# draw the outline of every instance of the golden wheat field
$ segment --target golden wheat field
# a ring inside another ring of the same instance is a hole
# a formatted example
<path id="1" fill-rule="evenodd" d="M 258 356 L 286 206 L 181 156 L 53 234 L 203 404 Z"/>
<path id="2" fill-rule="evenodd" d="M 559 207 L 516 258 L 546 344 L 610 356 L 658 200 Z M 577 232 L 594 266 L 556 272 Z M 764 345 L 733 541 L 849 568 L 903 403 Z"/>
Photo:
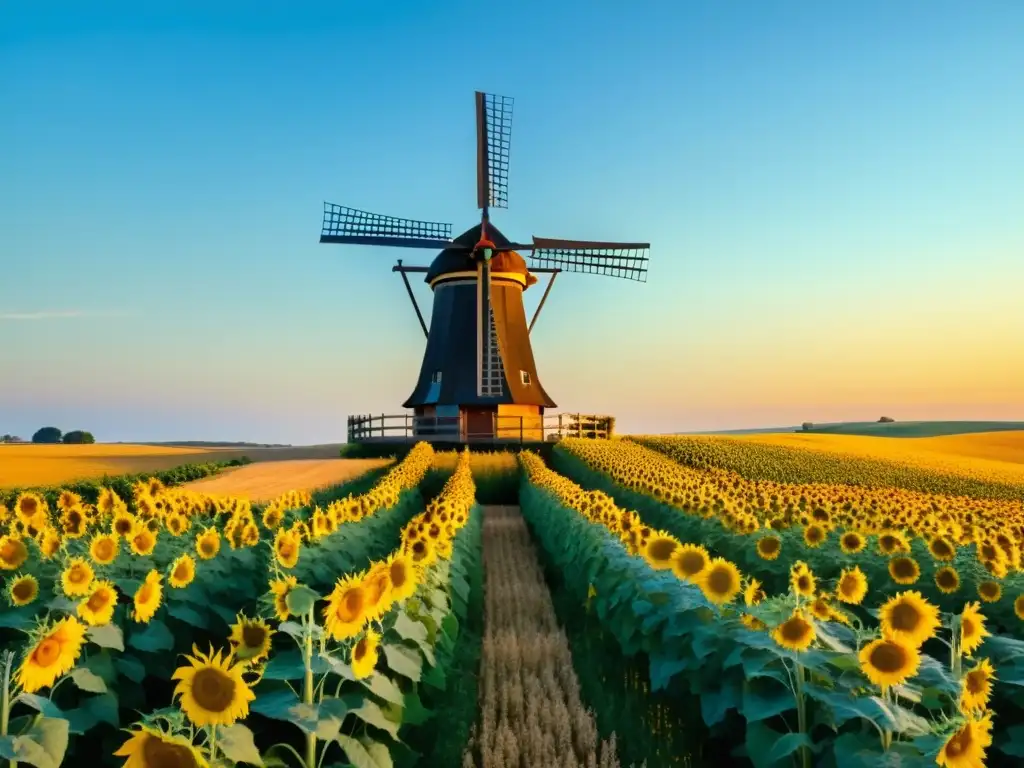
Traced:
<path id="1" fill-rule="evenodd" d="M 227 495 L 246 498 L 255 503 L 268 501 L 288 491 L 309 491 L 346 482 L 370 470 L 392 464 L 392 459 L 337 459 L 311 459 L 253 463 L 185 484 L 183 489 L 210 495 Z"/>
<path id="2" fill-rule="evenodd" d="M 967 434 L 920 438 L 893 438 L 853 435 L 780 433 L 733 436 L 727 438 L 753 443 L 791 447 L 864 458 L 893 461 L 919 468 L 958 474 L 983 480 L 992 480 L 1015 483 L 1024 482 L 1024 431 Z"/>
<path id="3" fill-rule="evenodd" d="M 60 484 L 86 478 L 162 470 L 188 463 L 200 463 L 222 459 L 219 451 L 201 448 L 121 444 L 65 445 L 12 444 L 0 446 L 0 488 L 34 486 Z"/>

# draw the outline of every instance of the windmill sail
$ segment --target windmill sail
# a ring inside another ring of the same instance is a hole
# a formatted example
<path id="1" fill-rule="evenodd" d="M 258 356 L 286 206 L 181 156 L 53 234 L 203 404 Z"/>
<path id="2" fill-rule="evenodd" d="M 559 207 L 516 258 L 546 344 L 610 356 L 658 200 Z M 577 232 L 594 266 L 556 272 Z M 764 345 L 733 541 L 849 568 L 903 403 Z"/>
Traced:
<path id="1" fill-rule="evenodd" d="M 330 203 L 325 203 L 320 243 L 340 243 L 387 246 L 395 247 L 442 248 L 451 244 L 451 224 L 407 219 L 376 214 Z"/>
<path id="2" fill-rule="evenodd" d="M 508 180 L 510 140 L 513 102 L 512 98 L 476 92 L 477 146 L 477 207 L 485 211 L 489 208 L 508 208 Z"/>
<path id="3" fill-rule="evenodd" d="M 646 283 L 649 243 L 623 243 L 592 241 L 581 241 L 541 238 L 533 238 L 530 257 L 531 266 L 541 268 L 554 268 L 569 272 L 597 274 Z"/>

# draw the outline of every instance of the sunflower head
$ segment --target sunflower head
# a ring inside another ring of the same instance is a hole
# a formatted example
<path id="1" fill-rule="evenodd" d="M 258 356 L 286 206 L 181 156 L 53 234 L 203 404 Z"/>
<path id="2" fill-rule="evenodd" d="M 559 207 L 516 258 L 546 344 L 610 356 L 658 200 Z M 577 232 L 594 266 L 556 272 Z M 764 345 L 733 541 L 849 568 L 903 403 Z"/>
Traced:
<path id="1" fill-rule="evenodd" d="M 744 591 L 744 601 L 746 606 L 753 606 L 761 603 L 766 597 L 761 582 L 755 578 L 749 578 Z"/>
<path id="2" fill-rule="evenodd" d="M 195 560 L 188 554 L 183 554 L 176 559 L 171 566 L 168 581 L 171 587 L 178 588 L 183 588 L 188 586 L 195 578 Z"/>
<path id="3" fill-rule="evenodd" d="M 395 603 L 400 603 L 414 594 L 418 585 L 419 579 L 418 569 L 414 565 L 408 556 L 399 550 L 390 556 L 387 561 L 388 574 L 392 589 L 392 596 Z"/>
<path id="4" fill-rule="evenodd" d="M 976 718 L 969 717 L 958 730 L 949 736 L 940 751 L 936 761 L 938 765 L 948 768 L 971 768 L 984 765 L 986 750 L 992 743 L 991 731 L 992 727 L 991 713 L 987 713 Z"/>
<path id="5" fill-rule="evenodd" d="M 25 544 L 20 538 L 10 535 L 0 536 L 0 567 L 4 570 L 15 570 L 21 567 L 28 558 L 29 553 Z"/>
<path id="6" fill-rule="evenodd" d="M 741 590 L 741 576 L 737 567 L 732 563 L 722 558 L 714 558 L 700 574 L 698 585 L 706 598 L 711 602 L 720 605 L 731 602 Z"/>
<path id="7" fill-rule="evenodd" d="M 777 536 L 773 534 L 768 534 L 758 539 L 756 546 L 757 553 L 762 559 L 770 561 L 777 559 L 781 551 L 781 539 Z"/>
<path id="8" fill-rule="evenodd" d="M 854 554 L 863 550 L 866 546 L 866 540 L 860 533 L 854 530 L 849 530 L 844 532 L 840 539 L 840 546 L 842 551 L 847 554 Z"/>
<path id="9" fill-rule="evenodd" d="M 133 616 L 136 622 L 147 623 L 153 617 L 161 604 L 162 596 L 162 578 L 158 571 L 153 568 L 148 574 L 137 590 L 133 598 Z"/>
<path id="10" fill-rule="evenodd" d="M 865 575 L 857 565 L 842 571 L 836 586 L 836 598 L 841 602 L 856 605 L 862 602 L 868 591 L 868 583 Z"/>
<path id="11" fill-rule="evenodd" d="M 806 563 L 802 561 L 798 561 L 791 567 L 790 574 L 790 584 L 792 589 L 795 594 L 805 597 L 810 597 L 814 595 L 817 588 L 816 578 Z"/>
<path id="12" fill-rule="evenodd" d="M 936 536 L 928 542 L 929 551 L 933 558 L 938 561 L 945 562 L 952 561 L 956 556 L 956 546 L 952 541 L 943 536 Z"/>
<path id="13" fill-rule="evenodd" d="M 180 696 L 180 705 L 187 718 L 198 727 L 213 725 L 230 725 L 248 715 L 250 702 L 255 699 L 255 695 L 243 679 L 244 663 L 231 664 L 231 656 L 212 649 L 206 655 L 193 646 L 193 655 L 186 657 L 187 664 L 175 670 L 171 679 L 179 681 L 174 690 L 175 697 Z"/>
<path id="14" fill-rule="evenodd" d="M 681 546 L 679 540 L 664 531 L 658 531 L 648 539 L 641 553 L 644 560 L 655 570 L 668 570 L 672 568 L 672 556 Z"/>
<path id="15" fill-rule="evenodd" d="M 773 639 L 782 647 L 786 649 L 799 652 L 807 650 L 815 640 L 816 634 L 815 628 L 812 622 L 802 610 L 796 609 L 788 619 L 777 626 L 772 632 Z"/>
<path id="16" fill-rule="evenodd" d="M 108 533 L 100 533 L 93 536 L 89 546 L 89 551 L 91 559 L 99 565 L 108 565 L 115 560 L 119 552 L 119 541 L 117 537 Z"/>
<path id="17" fill-rule="evenodd" d="M 255 664 L 268 657 L 270 652 L 272 631 L 268 624 L 262 619 L 251 619 L 239 613 L 236 623 L 231 627 L 231 634 L 229 640 L 233 648 L 235 658 L 248 664 Z"/>
<path id="18" fill-rule="evenodd" d="M 41 625 L 33 634 L 18 673 L 18 682 L 26 693 L 32 693 L 46 687 L 52 686 L 55 681 L 73 668 L 81 652 L 87 628 L 72 616 L 59 621 L 52 625 Z"/>
<path id="19" fill-rule="evenodd" d="M 289 569 L 295 567 L 299 557 L 302 537 L 300 532 L 281 528 L 277 530 L 274 542 L 274 551 L 277 562 L 282 568 Z"/>
<path id="20" fill-rule="evenodd" d="M 959 589 L 961 582 L 959 574 L 955 568 L 951 566 L 944 566 L 936 571 L 934 578 L 935 584 L 940 591 L 945 594 L 951 594 L 955 592 Z"/>
<path id="21" fill-rule="evenodd" d="M 148 725 L 141 724 L 136 726 L 129 737 L 114 754 L 114 756 L 127 758 L 125 765 L 134 768 L 209 768 L 208 756 L 204 749 L 197 747 L 183 735 L 175 735 L 160 730 Z"/>
<path id="22" fill-rule="evenodd" d="M 990 603 L 998 602 L 1001 598 L 1002 594 L 1002 586 L 997 582 L 989 580 L 979 583 L 977 588 L 978 594 L 983 601 Z"/>
<path id="23" fill-rule="evenodd" d="M 909 556 L 898 556 L 893 558 L 889 561 L 888 568 L 892 580 L 898 584 L 907 585 L 915 583 L 920 578 L 920 567 L 914 558 Z"/>
<path id="24" fill-rule="evenodd" d="M 701 545 L 683 544 L 674 552 L 672 560 L 672 570 L 677 577 L 684 580 L 697 581 L 702 573 L 710 564 L 711 558 L 706 548 Z"/>
<path id="25" fill-rule="evenodd" d="M 921 659 L 917 648 L 899 639 L 883 637 L 866 644 L 860 651 L 859 660 L 861 669 L 871 682 L 885 690 L 892 686 L 899 685 L 917 673 Z"/>
<path id="26" fill-rule="evenodd" d="M 961 682 L 961 693 L 960 706 L 962 711 L 967 713 L 986 710 L 992 690 L 992 686 L 995 679 L 995 670 L 989 659 L 982 659 L 972 669 L 965 673 Z"/>
<path id="27" fill-rule="evenodd" d="M 973 602 L 965 605 L 960 617 L 960 648 L 962 653 L 970 657 L 990 633 L 985 626 L 985 617 L 981 612 L 979 602 Z"/>
<path id="28" fill-rule="evenodd" d="M 881 607 L 879 617 L 883 636 L 892 637 L 918 648 L 927 640 L 933 637 L 940 624 L 939 609 L 927 601 L 919 591 L 905 591 L 891 598 Z"/>
<path id="29" fill-rule="evenodd" d="M 218 554 L 221 542 L 219 533 L 215 528 L 209 527 L 196 536 L 196 548 L 198 556 L 205 561 L 213 558 Z"/>
<path id="30" fill-rule="evenodd" d="M 37 579 L 32 574 L 16 575 L 11 580 L 7 590 L 10 603 L 16 607 L 24 606 L 33 602 L 37 597 L 39 593 L 39 585 Z"/>
<path id="31" fill-rule="evenodd" d="M 350 659 L 351 668 L 356 679 L 361 679 L 369 676 L 373 671 L 378 659 L 378 650 L 380 639 L 380 635 L 372 629 L 367 629 L 352 649 Z"/>
<path id="32" fill-rule="evenodd" d="M 147 525 L 143 523 L 136 523 L 128 538 L 130 545 L 131 551 L 138 556 L 147 556 L 151 554 L 155 548 L 157 539 L 156 533 Z"/>
<path id="33" fill-rule="evenodd" d="M 111 620 L 117 603 L 117 589 L 111 581 L 102 581 L 96 580 L 93 584 L 89 595 L 78 604 L 77 609 L 78 616 L 91 626 L 100 626 L 108 624 Z"/>
<path id="34" fill-rule="evenodd" d="M 81 597 L 89 594 L 92 583 L 95 577 L 93 569 L 84 558 L 78 557 L 71 559 L 66 566 L 61 575 L 61 583 L 64 593 L 69 597 Z"/>
<path id="35" fill-rule="evenodd" d="M 334 640 L 342 640 L 354 637 L 361 631 L 367 620 L 367 597 L 361 574 L 348 576 L 338 581 L 328 599 L 328 604 L 324 610 L 325 625 L 328 635 Z"/>
<path id="36" fill-rule="evenodd" d="M 269 585 L 271 592 L 276 616 L 281 621 L 286 621 L 291 615 L 288 606 L 288 593 L 298 585 L 297 577 L 287 574 L 284 578 L 271 581 Z"/>

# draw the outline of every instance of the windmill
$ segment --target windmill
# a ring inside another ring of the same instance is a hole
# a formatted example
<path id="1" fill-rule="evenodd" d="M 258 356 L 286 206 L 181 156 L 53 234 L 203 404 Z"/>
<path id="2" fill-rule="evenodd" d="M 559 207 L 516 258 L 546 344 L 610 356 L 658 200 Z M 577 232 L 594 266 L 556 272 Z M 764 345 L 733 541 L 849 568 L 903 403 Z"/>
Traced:
<path id="1" fill-rule="evenodd" d="M 514 433 L 521 437 L 527 422 L 527 431 L 543 433 L 543 409 L 556 406 L 540 384 L 529 336 L 558 274 L 563 271 L 595 274 L 646 282 L 649 243 L 623 243 L 554 239 L 533 237 L 529 243 L 510 242 L 490 221 L 490 210 L 507 207 L 510 136 L 513 99 L 479 92 L 475 93 L 477 150 L 477 202 L 481 222 L 453 239 L 450 224 L 385 216 L 325 202 L 320 243 L 367 245 L 441 250 L 429 267 L 405 266 L 401 259 L 392 270 L 400 273 L 427 341 L 417 386 L 403 405 L 414 410 L 418 422 L 436 425 L 447 420 L 461 436 L 502 437 L 502 419 L 514 421 Z M 428 330 L 406 274 L 423 273 L 434 294 L 431 323 Z M 535 314 L 527 326 L 522 294 L 538 281 L 533 273 L 551 274 Z"/>

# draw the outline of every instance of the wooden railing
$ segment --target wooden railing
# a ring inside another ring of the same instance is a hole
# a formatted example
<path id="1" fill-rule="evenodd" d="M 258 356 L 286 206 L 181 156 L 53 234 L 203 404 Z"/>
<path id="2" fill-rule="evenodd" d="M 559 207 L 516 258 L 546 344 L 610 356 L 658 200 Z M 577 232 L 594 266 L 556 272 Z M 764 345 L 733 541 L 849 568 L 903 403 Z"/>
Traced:
<path id="1" fill-rule="evenodd" d="M 475 442 L 525 443 L 555 441 L 568 437 L 607 438 L 613 433 L 614 418 L 602 415 L 562 413 L 542 416 L 519 416 L 491 415 L 488 425 L 486 416 L 418 416 L 409 413 L 403 414 L 358 415 L 348 417 L 348 442 L 404 442 L 415 441 L 468 443 Z"/>

